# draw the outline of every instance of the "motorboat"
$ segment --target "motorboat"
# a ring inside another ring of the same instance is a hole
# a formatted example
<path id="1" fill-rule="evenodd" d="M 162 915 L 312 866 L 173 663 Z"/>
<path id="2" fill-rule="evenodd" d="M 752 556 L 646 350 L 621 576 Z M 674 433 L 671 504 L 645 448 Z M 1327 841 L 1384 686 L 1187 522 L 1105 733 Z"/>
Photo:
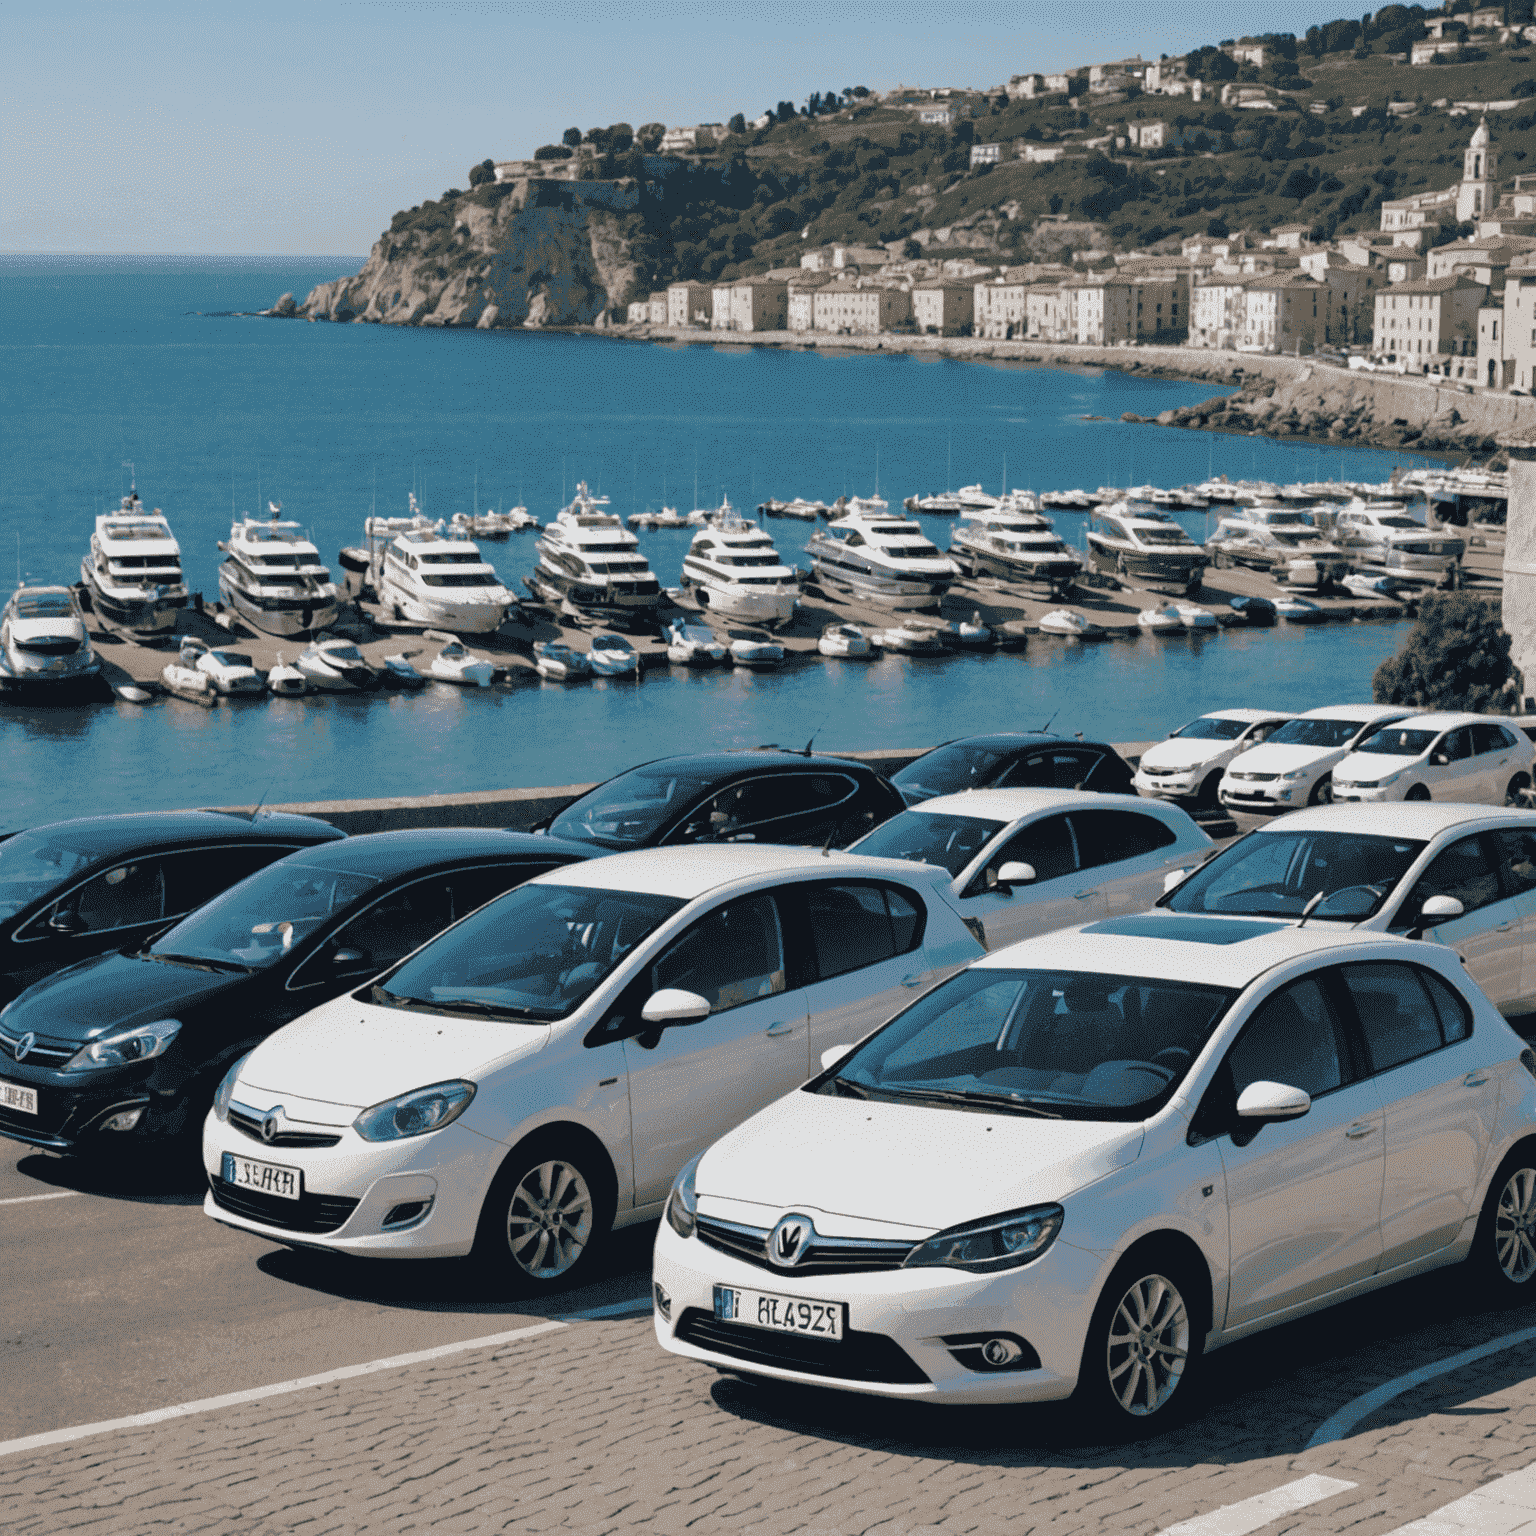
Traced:
<path id="1" fill-rule="evenodd" d="M 692 592 L 700 605 L 727 618 L 774 626 L 792 619 L 800 590 L 795 570 L 782 561 L 770 536 L 756 525 L 739 517 L 726 499 L 707 527 L 695 533 L 682 565 L 681 585 L 685 592 Z"/>
<path id="2" fill-rule="evenodd" d="M 1275 601 L 1275 609 L 1278 615 L 1288 623 L 1305 624 L 1321 622 L 1327 618 L 1327 612 L 1318 605 L 1307 600 L 1285 595 Z"/>
<path id="3" fill-rule="evenodd" d="M 1254 595 L 1233 597 L 1229 602 L 1228 607 L 1250 627 L 1261 627 L 1273 625 L 1276 621 L 1277 611 L 1275 602 L 1262 596 Z"/>
<path id="4" fill-rule="evenodd" d="M 540 676 L 549 680 L 565 682 L 583 679 L 591 675 L 590 658 L 585 654 L 564 643 L 551 641 L 538 644 L 534 647 L 535 667 Z"/>
<path id="5" fill-rule="evenodd" d="M 787 502 L 771 500 L 759 505 L 759 511 L 767 516 L 786 518 L 804 521 L 813 521 L 825 518 L 828 510 L 825 503 L 818 501 L 810 501 L 803 498 L 796 498 Z"/>
<path id="6" fill-rule="evenodd" d="M 373 556 L 370 575 L 380 605 L 397 620 L 428 625 L 455 633 L 484 634 L 497 630 L 516 601 L 472 539 L 449 533 L 417 514 L 403 527 L 395 526 L 397 520 L 368 519 L 366 527 Z M 417 513 L 415 498 L 411 496 L 412 513 Z"/>
<path id="7" fill-rule="evenodd" d="M 537 596 L 557 606 L 567 602 L 578 612 L 617 627 L 634 626 L 653 627 L 661 593 L 660 584 L 638 547 L 638 540 L 608 509 L 608 498 L 593 495 L 585 482 L 579 482 L 574 499 L 546 526 L 536 545 L 539 557 L 535 571 L 524 581 Z"/>
<path id="8" fill-rule="evenodd" d="M 1167 513 L 1145 502 L 1127 500 L 1100 507 L 1093 513 L 1085 535 L 1091 563 L 1100 571 L 1112 571 L 1122 580 L 1139 579 L 1158 586 L 1172 586 L 1191 596 L 1199 592 L 1208 558 L 1205 549 L 1191 539 L 1182 527 Z"/>
<path id="9" fill-rule="evenodd" d="M 1196 495 L 1204 499 L 1208 504 L 1219 505 L 1236 505 L 1240 494 L 1239 486 L 1229 481 L 1223 476 L 1205 481 L 1191 488 Z"/>
<path id="10" fill-rule="evenodd" d="M 628 525 L 632 528 L 644 528 L 658 530 L 684 528 L 690 526 L 689 520 L 677 508 L 664 505 L 658 512 L 648 509 L 642 512 L 633 514 L 628 518 Z"/>
<path id="11" fill-rule="evenodd" d="M 899 610 L 934 607 L 958 578 L 959 570 L 925 537 L 918 523 L 899 517 L 851 513 L 813 532 L 806 547 L 814 576 L 821 584 L 844 590 L 865 602 Z"/>
<path id="12" fill-rule="evenodd" d="M 191 666 L 208 676 L 215 690 L 222 696 L 262 696 L 267 686 L 249 654 L 224 648 L 211 648 L 191 636 L 182 641 L 179 659 L 183 666 Z"/>
<path id="13" fill-rule="evenodd" d="M 1141 630 L 1156 634 L 1164 634 L 1183 633 L 1185 627 L 1180 614 L 1171 602 L 1163 606 L 1149 608 L 1140 612 L 1137 618 L 1137 625 Z"/>
<path id="14" fill-rule="evenodd" d="M 338 591 L 314 544 L 305 537 L 298 522 L 281 520 L 281 504 L 271 502 L 268 520 L 245 517 L 233 523 L 228 541 L 220 546 L 228 555 L 219 568 L 219 586 L 224 602 L 255 628 L 278 636 L 294 636 L 323 629 L 335 620 L 338 610 Z"/>
<path id="15" fill-rule="evenodd" d="M 735 629 L 727 631 L 732 665 L 752 669 L 771 669 L 781 665 L 785 657 L 785 648 L 763 631 L 748 629 Z"/>
<path id="16" fill-rule="evenodd" d="M 1039 504 L 1043 509 L 1085 513 L 1091 511 L 1095 504 L 1090 496 L 1079 489 L 1043 492 L 1039 496 Z"/>
<path id="17" fill-rule="evenodd" d="M 638 680 L 643 674 L 643 663 L 640 654 L 628 640 L 619 635 L 608 632 L 593 633 L 590 643 L 590 665 L 593 675 L 610 676 L 632 676 Z"/>
<path id="18" fill-rule="evenodd" d="M 449 520 L 449 531 L 454 538 L 466 541 L 482 539 L 493 541 L 504 541 L 512 530 L 509 523 L 501 513 L 489 509 L 483 512 L 455 513 Z"/>
<path id="19" fill-rule="evenodd" d="M 317 691 L 335 692 L 373 692 L 381 686 L 381 677 L 367 662 L 355 642 L 337 637 L 323 637 L 312 641 L 298 657 L 295 667 Z"/>
<path id="20" fill-rule="evenodd" d="M 960 570 L 972 576 L 989 575 L 1019 584 L 1044 586 L 1052 596 L 1063 596 L 1071 589 L 1082 569 L 1083 559 L 1056 535 L 1052 521 L 1039 512 L 995 504 L 990 508 L 965 511 L 954 530 L 948 553 Z"/>
<path id="21" fill-rule="evenodd" d="M 1219 626 L 1214 612 L 1199 605 L 1188 601 L 1175 601 L 1173 606 L 1178 613 L 1184 628 L 1189 631 L 1216 630 Z"/>
<path id="22" fill-rule="evenodd" d="M 667 626 L 667 658 L 671 664 L 695 667 L 706 667 L 724 664 L 730 659 L 727 647 L 719 642 L 710 628 L 706 625 L 678 617 Z"/>
<path id="23" fill-rule="evenodd" d="M 914 495 L 904 498 L 903 505 L 908 512 L 944 516 L 954 516 L 959 514 L 963 506 L 959 493 L 954 491 L 947 491 L 925 496 Z"/>
<path id="24" fill-rule="evenodd" d="M 876 633 L 872 638 L 882 651 L 917 656 L 944 654 L 947 649 L 940 631 L 929 625 L 909 621 Z"/>
<path id="25" fill-rule="evenodd" d="M 823 656 L 848 659 L 872 657 L 874 649 L 865 633 L 858 625 L 850 623 L 828 623 L 823 629 L 817 643 L 818 652 Z"/>
<path id="26" fill-rule="evenodd" d="M 1467 540 L 1456 527 L 1442 522 L 1431 528 L 1409 516 L 1404 503 L 1356 498 L 1340 509 L 1335 520 L 1335 535 L 1339 543 L 1363 564 L 1379 572 L 1422 584 L 1436 584 L 1452 581 L 1467 548 Z"/>
<path id="27" fill-rule="evenodd" d="M 457 637 L 429 631 L 427 637 L 444 642 L 430 663 L 427 675 L 433 680 L 458 686 L 489 687 L 498 669 L 493 662 L 468 650 Z"/>
<path id="28" fill-rule="evenodd" d="M 1001 650 L 1022 650 L 1027 648 L 1029 636 L 1028 620 L 1014 619 L 993 627 L 994 645 Z"/>
<path id="29" fill-rule="evenodd" d="M 141 705 L 152 702 L 154 695 L 148 690 L 136 684 L 125 684 L 115 685 L 112 690 L 116 698 L 123 702 Z"/>
<path id="30" fill-rule="evenodd" d="M 187 665 L 179 659 L 164 666 L 161 675 L 161 684 L 165 691 L 174 696 L 204 707 L 214 707 L 219 701 L 220 696 L 210 676 L 193 665 Z"/>
<path id="31" fill-rule="evenodd" d="M 1360 597 L 1387 599 L 1396 599 L 1406 584 L 1400 578 L 1384 574 L 1373 574 L 1357 571 L 1345 576 L 1340 584 L 1346 590 Z"/>
<path id="32" fill-rule="evenodd" d="M 979 649 L 990 648 L 995 642 L 994 633 L 990 626 L 984 623 L 979 610 L 974 610 L 970 620 L 960 620 L 953 626 L 956 643 L 963 649 Z"/>
<path id="33" fill-rule="evenodd" d="M 520 532 L 532 530 L 539 530 L 542 526 L 538 518 L 530 513 L 527 507 L 519 504 L 510 508 L 501 515 L 512 532 Z"/>
<path id="34" fill-rule="evenodd" d="M 190 600 L 182 569 L 179 545 L 160 509 L 148 512 L 134 489 L 116 511 L 97 516 L 88 551 L 81 562 L 81 580 L 90 597 L 91 608 L 107 623 L 141 634 L 159 634 L 174 630 L 178 613 Z"/>
<path id="35" fill-rule="evenodd" d="M 424 687 L 426 679 L 416 670 L 410 658 L 418 652 L 398 653 L 383 657 L 381 672 L 381 681 L 384 688 L 402 691 L 414 691 Z"/>
<path id="36" fill-rule="evenodd" d="M 1504 549 L 1510 494 L 1510 478 L 1508 472 L 1468 467 L 1437 471 L 1412 471 L 1400 478 L 1399 484 L 1419 491 L 1428 501 L 1426 523 L 1431 530 L 1462 535 L 1472 544 L 1496 553 Z"/>
<path id="37" fill-rule="evenodd" d="M 309 685 L 302 672 L 284 660 L 283 654 L 279 652 L 273 665 L 268 671 L 266 678 L 266 687 L 270 694 L 281 696 L 301 696 L 309 691 Z"/>
<path id="38" fill-rule="evenodd" d="M 82 612 L 74 592 L 68 586 L 21 586 L 15 591 L 0 615 L 0 684 L 8 689 L 27 688 L 58 690 L 97 678 L 101 665 L 93 649 Z"/>
<path id="39" fill-rule="evenodd" d="M 1270 503 L 1242 505 L 1230 516 L 1221 518 L 1206 547 L 1214 563 L 1240 564 L 1268 572 L 1289 585 L 1321 589 L 1332 587 L 1349 571 L 1349 555 L 1320 532 L 1307 512 L 1297 508 Z"/>
<path id="40" fill-rule="evenodd" d="M 1043 615 L 1039 622 L 1039 631 L 1044 634 L 1083 639 L 1101 639 L 1107 634 L 1103 628 L 1070 609 L 1060 608 Z"/>

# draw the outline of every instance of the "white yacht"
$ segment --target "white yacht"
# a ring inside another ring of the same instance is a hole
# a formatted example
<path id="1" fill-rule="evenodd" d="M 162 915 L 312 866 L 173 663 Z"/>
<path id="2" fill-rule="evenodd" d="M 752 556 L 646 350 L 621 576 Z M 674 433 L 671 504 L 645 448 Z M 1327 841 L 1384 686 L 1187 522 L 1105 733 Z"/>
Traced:
<path id="1" fill-rule="evenodd" d="M 532 592 L 548 602 L 568 601 L 574 608 L 612 623 L 653 624 L 661 595 L 660 584 L 639 549 L 637 539 L 608 508 L 608 498 L 591 494 L 585 481 L 579 483 L 574 499 L 546 526 L 536 544 L 539 557 L 534 573 L 524 579 Z"/>
<path id="2" fill-rule="evenodd" d="M 0 614 L 0 685 L 8 689 L 24 689 L 36 686 L 55 687 L 94 678 L 101 669 L 74 593 L 65 586 L 20 586 Z"/>
<path id="3" fill-rule="evenodd" d="M 298 522 L 280 520 L 281 505 L 269 502 L 270 517 L 265 520 L 247 517 L 233 523 L 228 541 L 221 545 L 228 557 L 219 568 L 219 586 L 224 601 L 239 616 L 266 633 L 287 637 L 326 627 L 338 616 L 338 591 L 315 545 L 305 537 Z"/>
<path id="4" fill-rule="evenodd" d="M 1175 586 L 1192 594 L 1199 591 L 1208 555 L 1168 514 L 1143 501 L 1124 500 L 1095 508 L 1085 535 L 1091 563 L 1100 570 L 1114 572 L 1123 580 L 1137 578 L 1154 584 Z"/>
<path id="5" fill-rule="evenodd" d="M 433 626 L 454 633 L 489 633 L 499 628 L 515 600 L 473 540 L 454 531 L 444 534 L 441 525 L 419 518 L 380 541 L 379 519 L 369 519 L 367 527 L 373 558 L 371 580 L 381 606 L 398 620 Z"/>
<path id="6" fill-rule="evenodd" d="M 927 539 L 916 522 L 888 515 L 851 513 L 814 532 L 806 545 L 816 579 L 824 584 L 843 589 L 868 602 L 895 609 L 918 609 L 937 605 L 959 575 L 958 568 Z"/>
<path id="7" fill-rule="evenodd" d="M 1354 499 L 1338 510 L 1334 534 L 1340 544 L 1364 562 L 1392 576 L 1429 583 L 1447 581 L 1464 555 L 1468 544 L 1455 525 L 1443 521 L 1433 529 L 1410 517 L 1403 502 Z"/>
<path id="8" fill-rule="evenodd" d="M 177 543 L 160 509 L 148 512 L 134 489 L 122 501 L 118 510 L 97 516 L 88 552 L 81 562 L 81 581 L 90 594 L 92 607 L 108 623 L 142 633 L 161 633 L 175 629 L 177 612 L 189 602 Z"/>
<path id="9" fill-rule="evenodd" d="M 1008 581 L 1044 585 L 1053 597 L 1066 594 L 1082 570 L 1082 558 L 1067 546 L 1055 532 L 1052 520 L 1035 511 L 1016 510 L 1000 503 L 989 509 L 967 511 L 954 531 L 948 553 L 960 569 L 971 575 L 992 575 Z"/>
<path id="10" fill-rule="evenodd" d="M 695 533 L 682 566 L 681 587 L 694 592 L 701 606 L 727 617 L 771 625 L 787 622 L 792 617 L 799 592 L 796 572 L 782 561 L 771 538 L 764 530 L 740 517 L 726 499 L 707 527 Z"/>
<path id="11" fill-rule="evenodd" d="M 1207 543 L 1207 550 L 1218 563 L 1234 563 L 1265 571 L 1293 585 L 1326 588 L 1341 580 L 1350 567 L 1348 554 L 1318 531 L 1309 513 L 1294 507 L 1268 504 L 1239 505 L 1230 516 L 1222 517 Z"/>

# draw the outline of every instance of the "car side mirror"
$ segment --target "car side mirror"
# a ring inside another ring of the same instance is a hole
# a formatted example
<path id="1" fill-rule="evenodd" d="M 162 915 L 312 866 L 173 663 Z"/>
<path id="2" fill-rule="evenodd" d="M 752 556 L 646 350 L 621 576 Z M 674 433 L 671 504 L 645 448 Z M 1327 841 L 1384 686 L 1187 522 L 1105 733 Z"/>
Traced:
<path id="1" fill-rule="evenodd" d="M 1295 1087 L 1270 1081 L 1259 1081 L 1248 1084 L 1237 1100 L 1236 1113 L 1239 1119 L 1256 1125 L 1299 1118 L 1309 1113 L 1312 1098 L 1304 1091 Z"/>
<path id="2" fill-rule="evenodd" d="M 1461 900 L 1450 895 L 1440 894 L 1427 898 L 1421 908 L 1417 927 L 1431 926 L 1464 915 L 1465 909 Z"/>
<path id="3" fill-rule="evenodd" d="M 336 968 L 358 968 L 369 964 L 369 955 L 365 951 L 350 947 L 339 947 L 332 952 L 331 961 Z"/>
<path id="4" fill-rule="evenodd" d="M 644 1023 L 661 1026 L 697 1023 L 710 1015 L 710 1004 L 698 994 L 680 988 L 664 988 L 653 994 L 642 1007 L 641 1016 Z"/>
<path id="5" fill-rule="evenodd" d="M 1189 878 L 1191 871 L 1187 869 L 1179 869 L 1168 872 L 1165 876 L 1162 887 L 1163 894 L 1168 894 Z"/>
<path id="6" fill-rule="evenodd" d="M 1450 759 L 1448 755 L 1444 753 L 1437 753 L 1432 756 L 1431 762 L 1435 766 L 1445 766 L 1449 765 Z"/>
<path id="7" fill-rule="evenodd" d="M 823 1050 L 820 1057 L 821 1068 L 824 1072 L 832 1070 L 851 1054 L 854 1049 L 853 1044 L 839 1044 Z"/>
<path id="8" fill-rule="evenodd" d="M 1027 863 L 1015 861 L 1004 862 L 997 874 L 997 890 L 1007 890 L 1013 886 L 1034 883 L 1037 877 L 1034 867 Z"/>
<path id="9" fill-rule="evenodd" d="M 47 926 L 52 933 L 65 936 L 72 936 L 86 931 L 86 925 L 76 912 L 69 910 L 60 910 L 49 919 Z"/>

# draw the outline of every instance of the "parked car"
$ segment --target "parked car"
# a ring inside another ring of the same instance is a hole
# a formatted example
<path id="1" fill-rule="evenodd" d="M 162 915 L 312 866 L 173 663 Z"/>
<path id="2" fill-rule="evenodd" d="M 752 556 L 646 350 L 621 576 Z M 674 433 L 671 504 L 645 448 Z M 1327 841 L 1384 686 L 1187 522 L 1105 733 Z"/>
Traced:
<path id="1" fill-rule="evenodd" d="M 1450 712 L 1431 712 L 1403 718 L 1366 736 L 1333 770 L 1333 798 L 1342 801 L 1448 800 L 1495 805 L 1517 805 L 1532 782 L 1533 742 L 1498 717 Z"/>
<path id="2" fill-rule="evenodd" d="M 200 1132 L 216 1086 L 231 1063 L 278 1027 L 389 967 L 452 922 L 535 874 L 592 856 L 591 847 L 491 829 L 432 829 L 373 834 L 309 848 L 270 864 L 186 917 L 145 947 L 94 956 L 33 984 L 0 1015 L 0 1136 L 62 1152 L 105 1153 Z"/>
<path id="3" fill-rule="evenodd" d="M 929 798 L 887 821 L 854 844 L 850 852 L 936 864 L 952 875 L 951 888 L 968 926 L 989 950 L 1047 931 L 1102 917 L 1146 910 L 1162 897 L 1168 872 L 1206 859 L 1216 846 L 1181 808 L 1160 802 L 1130 804 L 1122 797 L 1067 790 L 1000 789 Z"/>
<path id="4" fill-rule="evenodd" d="M 610 851 L 703 842 L 752 842 L 841 846 L 903 808 L 901 797 L 882 776 L 860 761 L 775 750 L 760 750 L 669 757 L 635 767 L 586 792 L 539 829 Z"/>
<path id="5" fill-rule="evenodd" d="M 508 1284 L 534 1292 L 573 1282 L 589 1270 L 612 1230 L 657 1216 L 678 1167 L 748 1115 L 806 1079 L 827 1044 L 866 1032 L 919 992 L 982 953 L 954 909 L 943 871 L 889 861 L 771 846 L 639 850 L 543 874 L 462 921 L 362 990 L 314 1010 L 272 1035 L 226 1074 L 203 1132 L 208 1216 L 274 1241 L 365 1256 L 434 1257 L 473 1253 Z"/>
<path id="6" fill-rule="evenodd" d="M 1139 794 L 1193 802 L 1203 807 L 1215 807 L 1223 772 L 1236 756 L 1263 742 L 1293 717 L 1287 712 L 1239 708 L 1207 713 L 1171 732 L 1165 740 L 1154 744 L 1142 754 L 1132 783 Z"/>
<path id="7" fill-rule="evenodd" d="M 29 984 L 74 962 L 105 951 L 137 947 L 170 920 L 186 914 L 251 873 L 300 848 L 340 839 L 344 834 L 323 821 L 302 815 L 187 811 L 95 816 L 47 824 L 0 839 L 0 1001 L 8 1001 Z"/>
<path id="8" fill-rule="evenodd" d="M 1498 1009 L 1513 1020 L 1536 1012 L 1536 812 L 1417 802 L 1411 805 L 1336 806 L 1297 811 L 1229 845 L 1171 889 L 1157 905 L 1181 914 L 1251 919 L 1306 920 L 1307 927 L 1332 925 L 1418 937 L 1453 949 Z M 1536 1027 L 1536 1019 L 1520 1020 L 1523 1032 Z"/>
<path id="9" fill-rule="evenodd" d="M 943 744 L 913 760 L 891 777 L 907 806 L 933 797 L 982 788 L 1029 787 L 1080 789 L 1111 793 L 1134 794 L 1131 769 L 1111 744 L 1057 737 L 1043 732 L 976 735 Z"/>
<path id="10" fill-rule="evenodd" d="M 1410 1276 L 1465 1260 L 1471 1289 L 1515 1300 L 1536 1293 L 1536 1252 L 1523 1235 L 1536 1210 L 1536 1059 L 1444 948 L 1379 936 L 1148 912 L 1028 941 L 976 961 L 854 1048 L 829 1050 L 824 1073 L 759 1113 L 685 1166 L 674 1185 L 654 1249 L 654 1327 L 662 1348 L 730 1373 L 934 1402 L 1071 1401 L 1102 1435 L 1158 1430 L 1192 1400 L 1209 1350 Z"/>
<path id="11" fill-rule="evenodd" d="M 1367 704 L 1322 707 L 1289 720 L 1264 741 L 1244 750 L 1229 762 L 1219 788 L 1220 803 L 1228 808 L 1251 811 L 1278 811 L 1329 802 L 1333 799 L 1333 768 L 1379 727 L 1407 717 L 1413 710 L 1399 706 Z"/>

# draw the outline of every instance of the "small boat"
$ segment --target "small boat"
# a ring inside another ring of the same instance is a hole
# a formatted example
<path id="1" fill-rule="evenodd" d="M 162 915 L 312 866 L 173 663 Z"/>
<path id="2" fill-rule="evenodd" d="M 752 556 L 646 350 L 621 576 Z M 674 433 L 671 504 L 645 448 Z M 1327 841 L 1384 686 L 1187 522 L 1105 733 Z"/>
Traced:
<path id="1" fill-rule="evenodd" d="M 640 655 L 627 639 L 610 632 L 598 632 L 593 635 L 590 644 L 590 666 L 594 675 L 611 676 L 632 676 L 637 679 L 642 676 L 643 666 Z"/>
<path id="2" fill-rule="evenodd" d="M 545 642 L 534 646 L 536 670 L 540 676 L 549 680 L 565 682 L 586 678 L 590 675 L 590 661 L 588 656 L 561 642 Z"/>
<path id="3" fill-rule="evenodd" d="M 1052 611 L 1043 616 L 1039 622 L 1039 630 L 1045 634 L 1084 639 L 1102 638 L 1106 633 L 1101 627 L 1069 609 L 1061 608 Z"/>
<path id="4" fill-rule="evenodd" d="M 1302 624 L 1318 623 L 1327 619 L 1327 612 L 1318 605 L 1307 600 L 1286 595 L 1276 601 L 1275 608 L 1280 617 L 1291 623 Z"/>
<path id="5" fill-rule="evenodd" d="M 781 665 L 785 656 L 784 647 L 763 632 L 749 629 L 737 629 L 728 632 L 730 643 L 729 649 L 733 665 L 754 669 L 770 669 Z"/>
<path id="6" fill-rule="evenodd" d="M 203 646 L 194 663 L 197 670 L 207 675 L 218 692 L 227 697 L 265 694 L 265 684 L 250 655 L 246 653 L 220 648 L 212 649 Z M 185 641 L 181 653 L 182 665 L 187 664 L 188 651 Z"/>
<path id="7" fill-rule="evenodd" d="M 1218 628 L 1216 616 L 1212 611 L 1192 602 L 1184 601 L 1175 601 L 1172 605 L 1178 613 L 1184 628 L 1190 631 L 1213 630 Z"/>
<path id="8" fill-rule="evenodd" d="M 468 650 L 456 637 L 444 636 L 437 632 L 426 631 L 428 638 L 445 640 L 440 649 L 429 665 L 428 676 L 434 680 L 461 686 L 488 687 L 494 678 L 497 668 L 493 662 Z"/>
<path id="9" fill-rule="evenodd" d="M 121 701 L 140 705 L 152 702 L 153 696 L 148 690 L 135 684 L 117 685 L 112 689 L 116 697 Z"/>
<path id="10" fill-rule="evenodd" d="M 1027 621 L 1021 619 L 1009 620 L 994 628 L 994 642 L 1000 650 L 1022 650 L 1028 647 L 1028 630 Z"/>
<path id="11" fill-rule="evenodd" d="M 633 514 L 628 518 L 628 525 L 632 528 L 665 529 L 677 529 L 689 526 L 688 520 L 674 507 L 663 506 L 659 512 L 648 509 L 644 512 Z"/>
<path id="12" fill-rule="evenodd" d="M 383 657 L 380 673 L 382 687 L 392 691 L 414 691 L 424 686 L 426 679 L 416 669 L 409 658 L 420 653 L 414 650 Z"/>
<path id="13" fill-rule="evenodd" d="M 934 626 L 911 622 L 885 629 L 872 637 L 882 650 L 907 655 L 942 655 L 946 649 L 939 629 Z"/>
<path id="14" fill-rule="evenodd" d="M 1141 630 L 1157 634 L 1183 633 L 1185 626 L 1177 609 L 1170 603 L 1164 606 L 1149 608 L 1140 612 L 1137 619 L 1137 625 Z"/>
<path id="15" fill-rule="evenodd" d="M 467 542 L 479 539 L 503 542 L 512 530 L 502 514 L 489 510 L 469 514 L 455 512 L 449 520 L 449 528 L 452 535 L 459 540 Z"/>
<path id="16" fill-rule="evenodd" d="M 1235 597 L 1228 603 L 1232 611 L 1249 625 L 1256 627 L 1274 625 L 1277 615 L 1276 604 L 1270 599 L 1258 595 Z"/>
<path id="17" fill-rule="evenodd" d="M 313 687 L 320 691 L 344 692 L 375 691 L 381 686 L 381 677 L 367 662 L 354 642 L 334 637 L 312 641 L 299 656 L 296 663 L 297 669 Z"/>
<path id="18" fill-rule="evenodd" d="M 1363 597 L 1395 599 L 1404 585 L 1398 578 L 1388 575 L 1372 575 L 1362 572 L 1352 572 L 1344 577 L 1340 583 L 1345 590 Z"/>
<path id="19" fill-rule="evenodd" d="M 1039 502 L 1042 508 L 1074 512 L 1089 512 L 1096 503 L 1091 497 L 1080 489 L 1072 490 L 1045 492 L 1039 496 Z"/>
<path id="20" fill-rule="evenodd" d="M 266 679 L 266 687 L 271 694 L 281 696 L 300 696 L 308 692 L 308 684 L 302 672 L 286 662 L 280 651 L 273 666 L 269 669 Z"/>
<path id="21" fill-rule="evenodd" d="M 850 623 L 830 623 L 824 627 L 817 644 L 818 651 L 822 656 L 838 658 L 870 658 L 874 653 L 874 649 L 865 633 L 858 625 Z"/>
<path id="22" fill-rule="evenodd" d="M 178 661 L 167 664 L 163 669 L 161 676 L 162 685 L 167 692 L 179 698 L 207 707 L 214 707 L 218 702 L 219 696 L 209 676 L 194 666 L 189 666 Z"/>
<path id="23" fill-rule="evenodd" d="M 979 610 L 974 610 L 971 619 L 959 621 L 954 627 L 955 638 L 960 646 L 967 649 L 978 649 L 990 647 L 996 642 L 992 629 L 983 622 Z"/>
<path id="24" fill-rule="evenodd" d="M 542 526 L 538 518 L 531 514 L 525 506 L 518 505 L 509 509 L 501 515 L 512 532 L 518 532 L 530 530 L 539 530 Z"/>
<path id="25" fill-rule="evenodd" d="M 814 521 L 825 516 L 827 511 L 826 505 L 820 501 L 812 502 L 800 497 L 787 502 L 772 500 L 761 503 L 758 509 L 761 514 L 772 517 L 780 517 L 806 521 Z"/>
<path id="26" fill-rule="evenodd" d="M 667 629 L 667 657 L 669 662 L 675 665 L 702 667 L 724 664 L 728 659 L 728 649 L 716 639 L 712 631 L 705 625 L 683 619 L 673 619 Z"/>

